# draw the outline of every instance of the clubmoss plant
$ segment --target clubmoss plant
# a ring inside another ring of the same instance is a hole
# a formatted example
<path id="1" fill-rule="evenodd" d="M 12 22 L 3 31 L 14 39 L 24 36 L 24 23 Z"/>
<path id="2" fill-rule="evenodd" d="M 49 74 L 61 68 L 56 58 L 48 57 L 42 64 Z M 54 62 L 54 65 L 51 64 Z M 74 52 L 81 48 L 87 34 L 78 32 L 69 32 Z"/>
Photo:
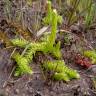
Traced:
<path id="1" fill-rule="evenodd" d="M 45 48 L 46 42 L 38 43 L 33 42 L 35 43 L 30 43 L 29 47 L 26 52 L 25 51 L 24 57 L 28 59 L 26 60 L 30 61 L 28 62 L 32 61 L 33 57 L 34 56 L 36 52 L 41 51 L 42 53 Z"/>
<path id="2" fill-rule="evenodd" d="M 15 72 L 15 76 L 17 76 L 21 75 L 25 73 L 30 73 L 28 74 L 32 73 L 30 68 L 29 67 L 30 62 L 32 61 L 33 57 L 37 51 L 42 51 L 44 47 L 45 43 L 37 43 L 33 42 L 35 43 L 30 43 L 30 44 L 25 40 L 18 39 L 14 39 L 13 41 L 12 39 L 12 43 L 16 46 L 18 46 L 22 48 L 26 48 L 27 47 L 26 51 L 24 52 L 23 56 L 18 53 L 19 54 L 15 54 L 11 57 L 17 62 L 17 66 L 18 65 Z"/>
<path id="3" fill-rule="evenodd" d="M 27 59 L 19 54 L 20 53 L 15 53 L 12 57 L 14 60 L 15 58 L 15 62 L 16 61 L 18 66 L 17 67 L 14 75 L 17 76 L 27 73 L 30 74 L 32 74 L 32 70 L 29 66 L 29 63 Z"/>
<path id="4" fill-rule="evenodd" d="M 46 52 L 53 53 L 53 55 L 57 56 L 59 58 L 61 57 L 60 50 L 56 50 L 56 48 L 58 49 L 60 49 L 60 42 L 59 43 L 57 43 L 57 45 L 55 44 L 55 39 L 56 39 L 57 25 L 58 23 L 62 23 L 62 17 L 58 15 L 58 14 L 57 12 L 56 9 L 54 9 L 52 10 L 52 8 L 51 8 L 51 2 L 49 1 L 47 3 L 48 4 L 48 12 L 47 12 L 47 16 L 44 18 L 44 23 L 51 26 L 51 34 L 49 36 L 47 41 L 46 49 L 45 50 Z M 56 55 L 56 52 L 57 52 L 58 55 Z M 57 51 L 55 52 L 55 51 Z M 55 47 L 56 47 L 56 48 Z M 58 48 L 57 47 L 58 47 Z"/>
<path id="5" fill-rule="evenodd" d="M 12 39 L 11 41 L 13 45 L 23 48 L 25 48 L 27 44 L 28 46 L 29 42 L 24 39 L 14 38 L 16 39 Z"/>
<path id="6" fill-rule="evenodd" d="M 43 20 L 44 24 L 48 25 L 52 20 L 52 17 L 51 19 L 52 15 L 52 7 L 51 9 L 52 5 L 51 7 L 51 1 L 47 1 L 47 14 L 45 18 Z"/>
<path id="7" fill-rule="evenodd" d="M 96 52 L 91 50 L 87 50 L 89 51 L 84 51 L 84 56 L 85 56 L 91 59 L 93 65 L 94 64 L 96 63 Z"/>
<path id="8" fill-rule="evenodd" d="M 48 40 L 45 40 L 47 41 L 43 43 L 43 48 L 44 46 L 43 50 L 39 50 L 44 52 L 47 53 L 52 53 L 55 57 L 60 58 L 61 56 L 60 47 L 60 43 L 59 41 L 56 45 L 55 43 L 57 28 L 57 24 L 60 23 L 61 23 L 61 16 L 58 15 L 56 10 L 55 9 L 53 10 L 49 8 L 51 11 L 49 12 L 50 14 L 50 18 L 49 19 L 51 18 L 52 20 L 48 20 L 48 22 L 47 22 L 51 27 L 51 33 L 48 38 Z M 28 44 L 28 42 L 24 40 L 20 39 L 21 40 L 17 39 L 13 39 L 12 42 L 15 46 L 24 47 Z M 35 46 L 35 45 L 31 43 L 30 45 L 33 46 L 31 45 Z M 42 43 L 39 44 L 38 42 L 39 46 L 41 44 L 42 46 Z M 46 19 L 49 15 L 45 17 Z"/>
<path id="9" fill-rule="evenodd" d="M 18 53 L 13 55 L 12 58 L 16 61 L 18 66 L 17 67 L 15 72 L 15 76 L 17 76 L 21 75 L 25 73 L 29 73 L 30 74 L 31 73 L 31 69 L 29 67 L 29 63 L 32 61 L 33 57 L 37 51 L 39 51 L 43 50 L 45 43 L 34 43 L 36 42 L 30 43 L 24 39 L 18 39 L 20 38 L 16 39 L 13 39 L 12 41 L 13 45 L 18 46 L 22 48 L 25 48 L 26 50 L 23 54 L 23 56 Z"/>
<path id="10" fill-rule="evenodd" d="M 12 40 L 13 45 L 23 48 L 24 48 L 27 50 L 23 53 L 23 57 L 27 59 L 26 60 L 30 63 L 32 61 L 33 57 L 37 51 L 43 51 L 45 47 L 46 43 L 46 42 L 37 43 L 33 42 L 31 43 L 29 42 L 24 39 L 21 39 L 17 38 Z M 16 59 L 14 57 L 12 58 Z M 18 54 L 17 57 L 19 56 Z M 26 48 L 26 47 L 27 47 L 28 48 Z M 15 60 L 15 61 L 16 61 L 17 60 Z M 22 60 L 21 61 L 22 63 Z"/>
<path id="11" fill-rule="evenodd" d="M 48 37 L 47 40 L 39 43 L 35 42 L 29 42 L 24 39 L 20 39 L 16 38 L 18 39 L 13 39 L 12 41 L 13 45 L 18 46 L 22 48 L 25 48 L 26 50 L 23 54 L 23 56 L 16 54 L 16 56 L 13 56 L 13 60 L 14 58 L 18 65 L 18 67 L 16 71 L 17 74 L 15 75 L 19 75 L 21 72 L 21 74 L 23 73 L 30 73 L 31 72 L 29 68 L 28 67 L 27 65 L 32 61 L 33 57 L 37 51 L 41 51 L 45 53 L 52 53 L 55 57 L 60 58 L 61 56 L 60 47 L 60 43 L 59 41 L 56 45 L 55 43 L 56 35 L 57 28 L 57 24 L 61 22 L 61 17 L 58 15 L 56 10 L 54 9 L 53 11 L 51 7 L 51 2 L 48 1 L 48 13 L 46 17 L 45 18 L 46 23 L 51 26 L 51 33 Z M 24 72 L 23 69 L 25 69 L 24 65 L 25 66 L 26 64 L 26 68 L 27 68 Z M 23 58 L 26 62 L 24 64 L 23 60 Z M 28 71 L 27 69 L 28 69 L 29 69 L 29 72 Z"/>
<path id="12" fill-rule="evenodd" d="M 69 81 L 70 79 L 77 78 L 75 79 L 80 78 L 80 76 L 77 71 L 67 67 L 65 64 L 66 63 L 62 60 L 56 60 L 54 61 L 48 61 L 43 64 L 43 68 L 49 71 L 54 71 L 55 72 L 54 75 L 55 73 L 54 77 L 53 75 L 54 79 L 59 80 Z M 60 79 L 60 77 L 61 77 L 61 78 Z"/>
<path id="13" fill-rule="evenodd" d="M 64 73 L 58 73 L 56 71 L 52 78 L 55 80 L 60 81 L 62 80 L 67 82 L 71 80 L 70 79 L 67 74 L 63 72 Z"/>
<path id="14" fill-rule="evenodd" d="M 52 16 L 51 19 L 52 17 L 51 26 L 51 33 L 47 41 L 46 50 L 47 51 L 51 51 L 52 50 L 53 52 L 55 41 L 57 28 L 58 18 L 56 10 L 53 10 L 52 12 Z"/>
<path id="15" fill-rule="evenodd" d="M 51 1 L 47 1 L 47 12 L 46 16 L 43 20 L 44 24 L 47 25 L 51 25 L 53 20 L 52 17 L 53 11 Z M 57 18 L 58 16 L 58 22 L 61 23 L 62 23 L 62 17 L 58 15 Z"/>
<path id="16" fill-rule="evenodd" d="M 60 58 L 62 57 L 60 49 L 61 42 L 58 42 L 53 49 L 52 53 L 55 57 Z"/>

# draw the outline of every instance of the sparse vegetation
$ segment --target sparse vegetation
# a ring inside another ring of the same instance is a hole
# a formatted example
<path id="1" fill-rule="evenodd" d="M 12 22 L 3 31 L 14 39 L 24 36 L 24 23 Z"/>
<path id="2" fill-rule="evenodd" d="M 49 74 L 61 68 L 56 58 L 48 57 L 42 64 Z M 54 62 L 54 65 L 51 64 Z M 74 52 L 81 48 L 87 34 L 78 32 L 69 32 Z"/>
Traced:
<path id="1" fill-rule="evenodd" d="M 96 46 L 96 12 L 95 10 L 96 4 L 95 0 L 18 0 L 1 0 L 0 3 L 0 96 L 3 89 L 4 96 L 15 96 L 19 95 L 30 96 L 30 95 L 35 96 L 39 95 L 42 96 L 57 96 L 61 95 L 68 96 L 95 96 L 96 94 L 95 73 L 96 75 L 96 50 L 95 52 Z"/>
<path id="2" fill-rule="evenodd" d="M 45 53 L 48 52 L 46 53 L 51 53 L 55 56 L 59 58 L 61 57 L 60 48 L 60 42 L 58 43 L 57 44 L 55 47 L 53 45 L 55 44 L 56 32 L 57 28 L 58 16 L 56 10 L 54 10 L 50 13 L 52 13 L 52 17 L 51 15 L 52 20 L 48 22 L 51 22 L 49 23 L 52 27 L 50 37 L 49 35 L 48 41 L 39 43 L 34 43 L 36 42 L 32 43 L 29 43 L 28 41 L 21 39 L 13 39 L 12 41 L 13 45 L 25 48 L 28 46 L 27 50 L 24 55 L 25 59 L 26 59 L 27 63 L 25 64 L 24 64 L 22 60 L 24 60 L 22 59 L 24 58 L 20 59 L 21 57 L 18 55 L 15 56 L 17 57 L 13 56 L 13 57 L 17 63 L 20 67 L 20 69 L 21 69 L 21 64 L 22 62 L 22 69 L 23 69 L 25 65 L 27 65 L 26 67 L 28 67 L 28 64 L 27 64 L 29 62 L 30 64 L 30 62 L 37 51 L 41 51 Z M 25 69 L 26 73 L 29 73 L 27 69 L 27 72 Z M 21 70 L 20 71 L 19 74 L 21 71 L 21 74 L 23 70 Z M 53 23 L 52 21 L 53 19 Z M 20 62 L 20 66 L 19 64 Z M 18 72 L 17 70 L 16 72 Z"/>

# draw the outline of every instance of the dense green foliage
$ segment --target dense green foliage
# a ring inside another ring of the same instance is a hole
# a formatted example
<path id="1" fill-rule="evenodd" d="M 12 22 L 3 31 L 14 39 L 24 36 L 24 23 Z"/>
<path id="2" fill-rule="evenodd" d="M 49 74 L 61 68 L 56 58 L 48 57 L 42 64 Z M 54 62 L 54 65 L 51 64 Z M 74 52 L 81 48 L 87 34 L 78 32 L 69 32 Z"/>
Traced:
<path id="1" fill-rule="evenodd" d="M 68 80 L 75 78 L 80 78 L 80 77 L 77 71 L 67 67 L 65 64 L 66 63 L 62 60 L 56 60 L 54 61 L 48 61 L 43 64 L 43 67 L 47 70 L 55 72 L 53 77 L 55 78 L 53 79 L 57 79 L 58 81 L 58 79 L 66 81 L 70 81 Z"/>
<path id="2" fill-rule="evenodd" d="M 15 60 L 16 61 L 18 66 L 17 67 L 14 75 L 17 76 L 27 73 L 32 74 L 32 71 L 30 67 L 29 68 L 29 63 L 27 59 L 19 54 L 20 53 L 16 53 L 12 56 L 13 60 L 14 58 Z"/>

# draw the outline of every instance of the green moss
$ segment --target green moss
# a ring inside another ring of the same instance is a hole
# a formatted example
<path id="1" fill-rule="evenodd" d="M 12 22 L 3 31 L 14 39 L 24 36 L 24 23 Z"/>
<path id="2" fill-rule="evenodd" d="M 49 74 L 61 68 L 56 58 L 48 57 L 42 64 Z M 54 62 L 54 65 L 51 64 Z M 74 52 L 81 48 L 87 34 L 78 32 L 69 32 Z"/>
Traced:
<path id="1" fill-rule="evenodd" d="M 89 51 L 84 51 L 84 56 L 85 56 L 91 59 L 93 65 L 94 64 L 96 63 L 96 52 L 95 51 L 87 50 Z"/>
<path id="2" fill-rule="evenodd" d="M 64 73 L 56 73 L 53 75 L 53 79 L 59 81 L 61 81 L 62 80 L 67 82 L 71 80 L 70 79 L 67 74 L 63 72 Z"/>
<path id="3" fill-rule="evenodd" d="M 26 44 L 27 46 L 29 42 L 24 39 L 15 38 L 17 39 L 12 39 L 11 41 L 13 45 L 25 48 L 26 46 Z"/>
<path id="4" fill-rule="evenodd" d="M 56 72 L 54 74 L 56 75 L 54 76 L 53 77 L 58 80 L 60 79 L 60 80 L 64 80 L 65 79 L 65 81 L 75 78 L 77 79 L 81 77 L 80 76 L 77 71 L 70 68 L 66 66 L 64 61 L 62 60 L 57 60 L 53 61 L 48 61 L 43 64 L 43 68 L 46 70 Z M 60 77 L 61 75 L 61 78 Z M 62 76 L 63 76 L 63 77 L 62 78 Z M 65 77 L 65 76 L 66 76 L 67 77 Z M 69 79 L 68 80 L 68 78 L 69 78 Z"/>
<path id="5" fill-rule="evenodd" d="M 26 73 L 31 74 L 32 74 L 32 71 L 30 67 L 29 66 L 28 60 L 20 55 L 19 53 L 15 53 L 12 57 L 14 60 L 15 58 L 15 62 L 16 61 L 18 66 L 18 70 L 16 70 L 15 75 L 16 76 L 17 75 L 21 75 Z"/>

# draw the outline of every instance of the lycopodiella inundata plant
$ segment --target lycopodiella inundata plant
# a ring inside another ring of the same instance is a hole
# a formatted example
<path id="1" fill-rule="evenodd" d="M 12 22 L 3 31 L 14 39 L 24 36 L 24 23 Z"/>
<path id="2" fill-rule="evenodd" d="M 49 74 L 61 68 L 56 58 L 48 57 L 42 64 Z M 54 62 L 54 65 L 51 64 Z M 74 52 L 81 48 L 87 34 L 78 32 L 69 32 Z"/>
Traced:
<path id="1" fill-rule="evenodd" d="M 70 79 L 66 73 L 65 72 L 59 73 L 55 72 L 52 78 L 55 80 L 61 81 L 62 80 L 67 82 L 71 80 Z"/>
<path id="2" fill-rule="evenodd" d="M 29 67 L 29 63 L 32 61 L 33 57 L 37 51 L 42 51 L 45 46 L 45 43 L 44 42 L 40 43 L 34 43 L 36 42 L 30 43 L 27 41 L 23 39 L 13 39 L 12 42 L 15 46 L 18 46 L 22 48 L 25 48 L 26 50 L 23 54 L 23 56 L 18 53 L 19 54 L 15 54 L 11 57 L 17 62 L 18 67 L 17 65 L 17 68 L 15 72 L 15 76 L 22 75 L 24 73 L 31 73 L 31 69 Z"/>
<path id="3" fill-rule="evenodd" d="M 43 67 L 45 70 L 52 71 L 54 72 L 53 77 L 54 79 L 59 80 L 69 81 L 70 79 L 77 78 L 75 79 L 80 78 L 80 76 L 77 71 L 67 67 L 65 64 L 66 63 L 62 60 L 56 60 L 54 61 L 46 61 L 43 65 Z"/>
<path id="4" fill-rule="evenodd" d="M 60 58 L 61 58 L 62 54 L 61 56 L 60 45 L 62 43 L 58 42 L 55 46 L 54 48 L 53 46 L 53 51 L 52 52 L 55 57 Z"/>
<path id="5" fill-rule="evenodd" d="M 54 8 L 53 10 L 52 7 L 51 1 L 47 1 L 47 12 L 46 17 L 44 17 L 43 21 L 45 25 L 51 25 L 53 21 L 52 17 L 53 13 Z M 58 19 L 58 23 L 62 23 L 62 16 L 58 15 L 57 17 Z"/>
<path id="6" fill-rule="evenodd" d="M 24 39 L 14 38 L 16 39 L 12 39 L 11 41 L 13 45 L 24 48 L 26 47 L 26 44 L 27 46 L 29 42 Z"/>
<path id="7" fill-rule="evenodd" d="M 46 23 L 51 26 L 51 35 L 50 33 L 47 39 L 48 40 L 45 40 L 41 42 L 29 42 L 23 39 L 13 39 L 12 41 L 13 45 L 18 46 L 22 48 L 23 48 L 27 49 L 23 51 L 23 56 L 19 54 L 16 54 L 11 57 L 16 61 L 18 66 L 17 65 L 16 73 L 17 77 L 19 74 L 28 73 L 32 73 L 31 68 L 30 70 L 29 64 L 32 60 L 34 55 L 35 55 L 36 52 L 40 51 L 47 54 L 48 53 L 50 53 L 54 55 L 55 57 L 60 58 L 61 58 L 60 46 L 60 42 L 55 43 L 57 29 L 57 25 L 59 22 L 60 24 L 62 20 L 61 16 L 58 15 L 56 10 L 51 8 L 51 4 L 49 0 L 48 3 L 49 8 L 50 6 L 49 11 L 48 13 L 49 13 L 45 18 Z M 49 71 L 53 71 L 55 72 L 52 77 L 53 79 L 66 81 L 70 81 L 70 79 L 75 78 L 80 78 L 80 77 L 77 71 L 67 67 L 64 62 L 63 60 L 58 60 L 51 62 L 52 61 L 48 61 L 43 64 L 43 68 L 49 70 Z M 49 17 L 51 18 L 48 18 Z"/>
<path id="8" fill-rule="evenodd" d="M 26 58 L 27 56 L 26 55 L 27 53 L 31 54 L 35 54 L 36 51 L 43 51 L 45 47 L 46 43 L 47 42 L 40 42 L 42 43 L 34 42 L 28 42 L 27 40 L 23 39 L 15 38 L 17 39 L 13 39 L 11 40 L 13 45 L 23 48 L 26 48 L 27 46 L 27 50 L 24 55 Z M 30 57 L 31 57 L 31 55 L 27 55 Z"/>
<path id="9" fill-rule="evenodd" d="M 15 39 L 11 41 L 13 42 L 12 43 L 16 46 L 18 46 L 24 48 L 28 47 L 27 48 L 25 52 L 24 53 L 22 57 L 19 53 L 17 54 L 15 54 L 11 57 L 17 62 L 17 66 L 18 65 L 16 70 L 15 72 L 15 76 L 21 75 L 25 73 L 31 73 L 30 66 L 29 68 L 29 63 L 32 61 L 33 57 L 37 51 L 40 51 L 45 52 L 47 42 L 43 42 L 37 43 L 36 42 L 30 43 L 27 41 L 23 39 Z M 46 62 L 43 66 L 44 68 L 50 70 L 48 71 L 55 70 L 54 79 L 59 80 L 69 81 L 70 79 L 75 78 L 79 78 L 79 73 L 78 75 L 77 71 L 73 70 L 72 69 L 67 67 L 64 62 L 65 61 L 59 60 L 58 60 L 54 62 L 47 61 L 49 62 Z M 61 55 L 61 53 L 58 53 L 60 49 L 60 42 L 54 47 L 53 46 L 54 50 L 53 53 L 54 53 L 56 57 L 57 55 L 57 57 Z M 60 77 L 62 78 L 59 78 Z"/>
<path id="10" fill-rule="evenodd" d="M 60 23 L 61 23 L 61 16 L 58 15 L 56 10 L 54 9 L 53 11 L 50 7 L 49 9 L 52 10 L 48 13 L 50 14 L 50 18 L 46 18 L 49 16 L 49 15 L 44 18 L 47 19 L 45 18 L 50 19 L 51 18 L 52 19 L 47 21 L 49 22 L 47 22 L 51 27 L 51 33 L 48 38 L 48 40 L 44 41 L 44 43 L 40 43 L 40 44 L 38 42 L 39 46 L 41 44 L 41 46 L 43 44 L 43 48 L 44 47 L 42 51 L 41 49 L 39 50 L 44 52 L 47 53 L 52 53 L 55 57 L 60 58 L 61 56 L 60 47 L 60 43 L 59 41 L 56 45 L 55 43 L 57 28 L 57 24 Z M 12 43 L 15 45 L 20 46 L 18 47 L 23 47 L 27 45 L 29 43 L 27 41 L 20 39 L 21 40 L 16 39 L 18 40 L 15 39 L 11 41 L 13 42 Z M 31 43 L 30 45 L 36 46 L 35 45 Z M 19 40 L 19 44 L 18 42 Z"/>
<path id="11" fill-rule="evenodd" d="M 15 76 L 18 76 L 26 73 L 31 74 L 32 74 L 32 69 L 30 68 L 28 60 L 24 57 L 18 53 L 14 53 L 12 57 L 17 63 L 18 66 L 17 67 L 15 72 Z"/>
<path id="12" fill-rule="evenodd" d="M 51 3 L 50 1 L 47 1 L 47 14 L 45 18 L 43 20 L 44 24 L 48 24 L 47 25 L 52 21 L 52 17 L 51 19 L 52 15 L 52 10 L 51 6 L 52 8 Z"/>
<path id="13" fill-rule="evenodd" d="M 13 45 L 23 48 L 27 49 L 23 52 L 23 56 L 21 56 L 17 54 L 16 53 L 16 58 L 14 55 L 13 57 L 17 63 L 19 67 L 16 69 L 19 69 L 20 68 L 20 72 L 19 71 L 15 71 L 19 74 L 20 73 L 24 73 L 21 69 L 21 67 L 24 68 L 22 67 L 26 68 L 23 66 L 23 61 L 21 60 L 25 59 L 27 63 L 30 63 L 32 61 L 33 57 L 37 51 L 42 51 L 44 53 L 52 53 L 55 57 L 60 58 L 61 56 L 60 47 L 60 43 L 59 41 L 56 45 L 55 43 L 56 35 L 57 28 L 57 24 L 61 22 L 61 16 L 58 15 L 56 10 L 54 9 L 53 11 L 51 8 L 51 2 L 48 2 L 49 10 L 48 9 L 48 14 L 45 18 L 45 20 L 51 27 L 51 33 L 48 38 L 49 39 L 45 41 L 38 43 L 40 42 L 29 42 L 24 39 L 20 39 L 16 38 L 18 39 L 13 39 L 12 41 Z M 29 73 L 26 71 L 25 71 L 25 72 Z M 26 67 L 28 67 L 27 65 Z"/>
<path id="14" fill-rule="evenodd" d="M 47 40 L 45 40 L 41 42 L 29 42 L 24 39 L 13 39 L 12 41 L 13 45 L 18 46 L 22 48 L 24 48 L 27 50 L 23 51 L 23 56 L 19 54 L 19 53 L 12 56 L 12 58 L 17 62 L 17 66 L 18 65 L 16 70 L 15 73 L 16 76 L 21 75 L 25 73 L 33 74 L 32 73 L 32 71 L 29 66 L 29 63 L 32 61 L 33 57 L 37 51 L 40 51 L 44 53 L 51 53 L 56 57 L 60 58 L 61 56 L 60 47 L 60 43 L 59 41 L 56 45 L 55 41 L 56 37 L 57 25 L 59 21 L 60 23 L 59 19 L 60 19 L 59 15 L 58 15 L 56 10 L 53 10 L 51 15 L 52 17 L 52 22 L 51 20 L 49 24 L 51 25 L 51 33 L 48 37 Z M 67 67 L 64 62 L 65 61 L 59 60 L 55 61 L 52 61 L 54 62 L 48 61 L 43 64 L 43 68 L 49 70 L 49 71 L 53 71 L 55 72 L 53 76 L 51 77 L 56 80 L 70 81 L 70 79 L 75 78 L 80 78 L 80 77 L 77 71 Z"/>
<path id="15" fill-rule="evenodd" d="M 96 52 L 93 50 L 94 51 L 90 50 L 86 50 L 88 51 L 84 51 L 84 56 L 90 58 L 93 65 L 94 64 L 96 63 Z"/>
<path id="16" fill-rule="evenodd" d="M 42 53 L 45 47 L 46 43 L 47 42 L 37 43 L 33 42 L 35 43 L 30 43 L 29 47 L 26 52 L 25 51 L 24 57 L 26 57 L 29 62 L 32 61 L 33 57 L 37 51 L 42 51 Z"/>
<path id="17" fill-rule="evenodd" d="M 59 43 L 57 43 L 57 45 L 55 44 L 55 39 L 56 39 L 57 25 L 58 23 L 62 23 L 62 17 L 58 15 L 58 14 L 57 12 L 56 9 L 53 9 L 51 8 L 51 2 L 49 1 L 47 3 L 48 3 L 48 12 L 47 12 L 47 16 L 44 18 L 44 23 L 46 23 L 46 24 L 51 26 L 51 34 L 49 36 L 47 41 L 46 50 L 45 51 L 50 53 L 50 52 L 52 53 L 55 55 L 59 58 L 61 57 L 60 50 L 55 50 L 56 48 L 54 47 L 54 45 L 59 48 L 58 49 L 60 48 L 60 42 Z M 58 55 L 55 54 L 57 52 L 58 53 Z M 55 51 L 57 51 L 55 52 Z M 54 51 L 55 50 L 55 51 Z"/>

